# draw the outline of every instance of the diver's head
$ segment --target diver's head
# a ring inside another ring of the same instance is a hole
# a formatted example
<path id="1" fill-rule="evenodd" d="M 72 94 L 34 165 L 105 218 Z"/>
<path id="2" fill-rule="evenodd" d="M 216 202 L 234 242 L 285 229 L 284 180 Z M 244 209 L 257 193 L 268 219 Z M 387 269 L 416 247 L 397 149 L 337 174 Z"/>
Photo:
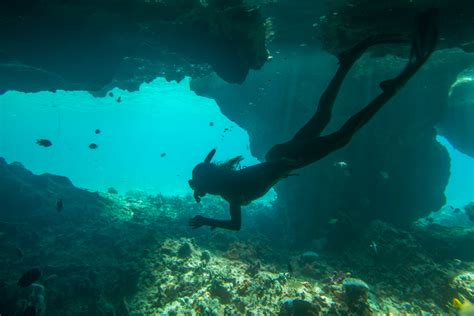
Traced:
<path id="1" fill-rule="evenodd" d="M 195 200 L 199 203 L 202 197 L 206 196 L 206 188 L 209 182 L 211 176 L 211 172 L 213 167 L 210 163 L 217 150 L 213 149 L 206 157 L 203 163 L 196 165 L 192 172 L 192 179 L 188 181 L 189 185 L 194 192 L 194 196 Z"/>

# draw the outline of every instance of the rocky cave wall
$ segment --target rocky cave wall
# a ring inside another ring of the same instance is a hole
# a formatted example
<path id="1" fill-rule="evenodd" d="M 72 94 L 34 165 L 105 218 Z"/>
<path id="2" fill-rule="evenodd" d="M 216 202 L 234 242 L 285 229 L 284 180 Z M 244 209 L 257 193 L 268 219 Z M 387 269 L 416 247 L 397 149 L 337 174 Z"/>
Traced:
<path id="1" fill-rule="evenodd" d="M 265 21 L 258 10 L 244 4 L 242 0 L 225 1 L 173 0 L 160 1 L 122 0 L 107 1 L 8 0 L 0 2 L 0 93 L 10 90 L 29 92 L 60 89 L 69 90 L 84 90 L 103 95 L 111 88 L 116 87 L 136 91 L 141 83 L 150 81 L 158 77 L 165 77 L 170 80 L 180 80 L 186 76 L 199 76 L 214 71 L 229 82 L 243 82 L 250 69 L 259 69 L 267 60 Z"/>

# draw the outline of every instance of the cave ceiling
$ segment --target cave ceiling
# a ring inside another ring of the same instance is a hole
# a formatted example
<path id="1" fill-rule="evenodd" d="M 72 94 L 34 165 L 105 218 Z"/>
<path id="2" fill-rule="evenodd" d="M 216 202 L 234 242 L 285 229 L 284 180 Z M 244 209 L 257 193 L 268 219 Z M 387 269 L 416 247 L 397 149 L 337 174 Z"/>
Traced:
<path id="1" fill-rule="evenodd" d="M 375 33 L 400 33 L 410 37 L 414 15 L 420 10 L 436 5 L 440 10 L 439 24 L 440 38 L 438 49 L 456 48 L 472 53 L 474 45 L 474 2 L 465 0 L 452 1 L 448 0 L 389 0 L 385 1 L 365 0 L 298 1 L 292 0 L 116 0 L 103 1 L 41 0 L 4 0 L 0 4 L 0 93 L 10 90 L 29 92 L 48 90 L 86 90 L 101 96 L 115 86 L 132 91 L 137 90 L 141 83 L 160 77 L 178 81 L 186 76 L 201 77 L 213 72 L 228 83 L 243 83 L 250 70 L 260 70 L 270 59 L 273 52 L 290 47 L 319 47 L 333 54 L 349 47 L 359 40 Z M 407 51 L 393 49 L 382 52 L 402 56 Z"/>

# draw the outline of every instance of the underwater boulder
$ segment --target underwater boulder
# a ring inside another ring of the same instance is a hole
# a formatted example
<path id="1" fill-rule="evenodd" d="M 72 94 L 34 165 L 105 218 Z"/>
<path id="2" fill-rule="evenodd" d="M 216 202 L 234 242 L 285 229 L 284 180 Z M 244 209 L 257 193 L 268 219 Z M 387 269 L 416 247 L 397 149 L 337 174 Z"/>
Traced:
<path id="1" fill-rule="evenodd" d="M 228 288 L 218 280 L 213 280 L 209 290 L 210 294 L 214 297 L 218 298 L 220 303 L 223 304 L 228 304 L 232 302 L 232 295 Z"/>
<path id="2" fill-rule="evenodd" d="M 209 251 L 206 250 L 201 253 L 201 259 L 205 264 L 209 263 L 211 259 L 211 255 Z"/>
<path id="3" fill-rule="evenodd" d="M 280 311 L 278 315 L 281 316 L 314 316 L 320 314 L 320 308 L 316 305 L 310 302 L 304 300 L 298 299 L 289 299 L 284 301 L 283 300 Z"/>
<path id="4" fill-rule="evenodd" d="M 464 207 L 466 214 L 471 221 L 474 221 L 474 202 L 472 202 L 470 203 Z"/>
<path id="5" fill-rule="evenodd" d="M 315 262 L 319 260 L 319 254 L 315 252 L 311 251 L 307 251 L 302 254 L 299 261 L 300 261 L 301 264 L 310 264 Z"/>
<path id="6" fill-rule="evenodd" d="M 370 315 L 370 307 L 368 303 L 368 298 L 369 286 L 363 281 L 359 279 L 353 278 L 346 278 L 342 283 L 344 293 L 345 301 L 351 312 L 355 312 L 357 315 Z"/>
<path id="7" fill-rule="evenodd" d="M 192 249 L 191 245 L 187 242 L 184 242 L 180 247 L 177 254 L 179 258 L 183 259 L 190 258 L 192 254 Z"/>

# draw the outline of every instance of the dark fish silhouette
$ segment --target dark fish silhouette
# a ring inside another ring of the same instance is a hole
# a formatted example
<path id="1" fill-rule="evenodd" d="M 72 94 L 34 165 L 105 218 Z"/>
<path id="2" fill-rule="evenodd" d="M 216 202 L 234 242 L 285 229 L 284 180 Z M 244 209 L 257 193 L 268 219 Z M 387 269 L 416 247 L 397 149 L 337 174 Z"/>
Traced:
<path id="1" fill-rule="evenodd" d="M 91 143 L 89 146 L 90 149 L 97 149 L 98 147 L 98 145 L 94 143 Z"/>
<path id="2" fill-rule="evenodd" d="M 214 126 L 214 122 L 209 122 L 209 126 L 212 126 L 210 127 Z"/>
<path id="3" fill-rule="evenodd" d="M 460 208 L 457 208 L 453 210 L 453 213 L 457 213 L 461 212 Z"/>
<path id="4" fill-rule="evenodd" d="M 121 97 L 119 96 L 116 101 L 118 102 L 116 103 L 120 103 L 121 101 Z"/>
<path id="5" fill-rule="evenodd" d="M 163 158 L 168 154 L 164 153 L 163 153 L 159 156 Z"/>
<path id="6" fill-rule="evenodd" d="M 109 97 L 114 97 L 114 96 L 113 92 L 109 92 L 108 96 L 109 94 Z"/>
<path id="7" fill-rule="evenodd" d="M 35 282 L 41 277 L 42 273 L 40 269 L 36 267 L 29 270 L 22 275 L 18 282 L 18 286 L 23 287 L 27 287 L 34 283 Z"/>
<path id="8" fill-rule="evenodd" d="M 23 311 L 22 316 L 35 316 L 37 315 L 37 311 L 35 307 L 31 305 L 29 306 Z"/>
<path id="9" fill-rule="evenodd" d="M 101 130 L 100 129 L 96 129 L 95 132 L 95 134 L 100 134 L 101 132 Z"/>
<path id="10" fill-rule="evenodd" d="M 58 213 L 62 211 L 64 204 L 63 206 L 63 202 L 62 199 L 58 199 L 56 204 L 56 208 Z"/>
<path id="11" fill-rule="evenodd" d="M 46 139 L 39 139 L 35 142 L 39 145 L 44 147 L 48 147 L 52 146 L 52 142 L 50 140 Z"/>

